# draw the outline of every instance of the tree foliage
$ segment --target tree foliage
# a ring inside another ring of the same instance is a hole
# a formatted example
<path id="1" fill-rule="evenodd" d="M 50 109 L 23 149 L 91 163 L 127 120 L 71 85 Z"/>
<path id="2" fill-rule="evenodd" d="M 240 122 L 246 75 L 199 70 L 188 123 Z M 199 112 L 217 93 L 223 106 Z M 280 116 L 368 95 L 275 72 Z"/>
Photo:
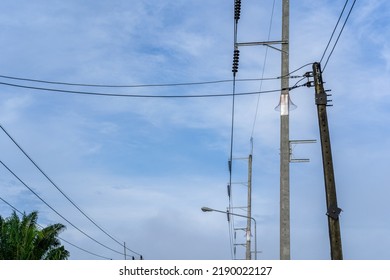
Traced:
<path id="1" fill-rule="evenodd" d="M 69 258 L 69 252 L 61 244 L 58 236 L 65 228 L 65 226 L 61 224 L 53 224 L 41 229 L 37 226 L 38 212 L 34 211 L 27 215 L 24 213 L 21 220 L 14 210 L 10 217 L 4 219 L 1 215 L 0 218 L 0 259 L 5 260 L 64 260 Z"/>

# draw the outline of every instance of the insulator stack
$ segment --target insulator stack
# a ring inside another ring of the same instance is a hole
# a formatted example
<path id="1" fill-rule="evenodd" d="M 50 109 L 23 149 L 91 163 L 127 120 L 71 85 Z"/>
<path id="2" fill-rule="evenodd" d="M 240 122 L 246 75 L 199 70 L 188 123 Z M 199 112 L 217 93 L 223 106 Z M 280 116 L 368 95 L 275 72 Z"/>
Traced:
<path id="1" fill-rule="evenodd" d="M 241 0 L 235 0 L 235 17 L 234 17 L 236 22 L 238 22 L 239 18 L 240 20 L 241 8 Z"/>
<path id="2" fill-rule="evenodd" d="M 238 71 L 239 59 L 239 52 L 241 52 L 237 49 L 235 49 L 234 51 L 233 60 L 233 64 L 232 71 L 235 75 Z"/>

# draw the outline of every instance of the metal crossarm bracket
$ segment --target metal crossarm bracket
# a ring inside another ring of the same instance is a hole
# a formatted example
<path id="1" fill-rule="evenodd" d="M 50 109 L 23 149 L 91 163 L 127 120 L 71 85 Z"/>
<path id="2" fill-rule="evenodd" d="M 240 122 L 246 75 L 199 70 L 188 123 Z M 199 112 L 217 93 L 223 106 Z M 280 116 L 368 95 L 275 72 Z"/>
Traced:
<path id="1" fill-rule="evenodd" d="M 337 220 L 338 219 L 340 214 L 342 210 L 343 209 L 338 208 L 336 205 L 332 205 L 328 208 L 328 212 L 325 214 L 335 220 Z"/>
<path id="2" fill-rule="evenodd" d="M 275 50 L 286 53 L 286 52 L 279 48 L 273 46 L 271 45 L 276 45 L 287 44 L 287 42 L 285 41 L 267 41 L 265 42 L 250 42 L 236 43 L 237 48 L 238 47 L 243 46 L 257 46 L 261 45 L 266 46 Z"/>

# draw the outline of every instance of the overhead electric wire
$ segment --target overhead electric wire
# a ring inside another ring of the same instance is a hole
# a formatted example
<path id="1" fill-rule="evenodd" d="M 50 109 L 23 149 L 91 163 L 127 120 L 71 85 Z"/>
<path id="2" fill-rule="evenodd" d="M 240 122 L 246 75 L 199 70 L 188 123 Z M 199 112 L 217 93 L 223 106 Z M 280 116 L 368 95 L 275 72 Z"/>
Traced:
<path id="1" fill-rule="evenodd" d="M 293 89 L 304 86 L 306 86 L 309 84 L 307 83 L 299 85 L 298 84 L 303 80 L 307 78 L 305 77 L 303 77 L 303 78 L 297 81 L 293 87 L 290 88 Z"/>
<path id="2" fill-rule="evenodd" d="M 344 29 L 348 21 L 354 7 L 356 2 L 356 0 L 353 2 L 347 16 L 341 29 L 337 38 L 329 55 L 323 67 L 322 66 L 322 71 L 323 73 L 325 69 L 329 61 L 329 60 L 333 53 L 338 43 Z"/>
<path id="3" fill-rule="evenodd" d="M 230 145 L 229 158 L 228 164 L 229 172 L 229 184 L 228 188 L 230 188 L 229 193 L 229 206 L 227 210 L 228 223 L 229 229 L 229 242 L 231 254 L 231 258 L 235 260 L 234 238 L 233 240 L 234 228 L 234 216 L 230 215 L 233 211 L 232 188 L 232 179 L 233 157 L 234 135 L 235 109 L 236 85 L 236 75 L 238 71 L 239 61 L 239 50 L 237 44 L 238 26 L 238 22 L 240 18 L 241 14 L 241 0 L 234 0 L 234 14 L 233 37 L 234 37 L 233 42 L 234 55 L 233 56 L 233 66 L 232 71 L 233 75 L 232 86 L 232 91 L 231 98 L 232 96 L 231 115 Z"/>
<path id="4" fill-rule="evenodd" d="M 253 124 L 252 126 L 252 130 L 250 140 L 251 138 L 252 148 L 253 146 L 253 136 L 257 119 L 259 106 L 261 94 L 259 94 L 257 100 L 256 109 Z M 268 48 L 266 48 L 265 53 L 263 64 L 262 74 L 261 76 L 259 90 L 261 92 L 263 84 L 263 82 L 262 78 L 264 77 L 266 64 L 267 63 L 268 53 Z M 275 8 L 275 4 L 276 0 L 274 0 L 273 3 L 272 9 L 269 26 L 268 35 L 267 41 L 271 40 L 270 39 L 272 28 L 274 14 Z"/>
<path id="5" fill-rule="evenodd" d="M 322 63 L 322 61 L 329 47 L 335 33 L 337 29 L 339 23 L 341 19 L 347 5 L 349 1 L 350 0 L 346 0 L 346 1 L 342 10 L 335 26 L 328 42 L 326 47 L 320 60 L 320 63 Z"/>
<path id="6" fill-rule="evenodd" d="M 7 86 L 40 91 L 53 92 L 57 92 L 69 94 L 89 95 L 94 96 L 116 97 L 137 98 L 197 98 L 206 98 L 227 97 L 231 97 L 234 93 L 210 94 L 205 94 L 183 95 L 160 95 L 126 94 L 108 93 L 79 91 L 59 89 L 50 88 L 34 87 L 22 85 L 6 83 L 0 82 L 0 85 L 4 85 Z M 237 96 L 254 95 L 254 94 L 265 93 L 280 92 L 281 89 L 277 89 L 273 90 L 269 90 L 260 92 L 258 91 L 254 92 L 250 92 L 236 93 L 233 95 Z"/>
<path id="7" fill-rule="evenodd" d="M 0 160 L 0 164 L 4 166 L 4 168 L 8 170 L 9 174 L 10 173 L 23 185 L 31 192 L 48 207 L 59 216 L 69 224 L 81 233 L 90 239 L 103 247 L 121 255 L 124 255 L 124 253 L 117 251 L 116 250 L 109 247 L 92 237 L 75 225 L 56 210 L 37 193 L 30 187 L 7 166 L 4 162 Z"/>
<path id="8" fill-rule="evenodd" d="M 112 260 L 112 258 L 106 257 L 92 252 L 82 248 L 64 239 L 60 237 L 58 238 L 61 239 L 63 241 L 76 248 L 87 253 L 103 259 L 110 260 Z"/>
<path id="9" fill-rule="evenodd" d="M 230 188 L 229 205 L 228 214 L 233 212 L 232 188 L 232 178 L 233 160 L 233 156 L 234 136 L 234 132 L 235 110 L 235 98 L 236 84 L 234 80 L 236 76 L 234 73 L 234 76 L 232 88 L 232 98 L 231 119 L 231 128 L 230 143 L 229 164 L 229 184 Z M 234 226 L 234 216 L 229 215 L 231 219 L 227 219 L 230 225 L 229 231 L 230 229 L 229 235 L 230 233 L 231 251 L 233 248 L 234 244 L 233 240 Z M 234 257 L 231 258 L 234 259 Z"/>
<path id="10" fill-rule="evenodd" d="M 20 81 L 24 81 L 38 83 L 69 86 L 87 87 L 106 88 L 136 88 L 159 87 L 165 87 L 186 86 L 205 85 L 209 84 L 228 83 L 233 81 L 230 79 L 220 80 L 206 81 L 194 82 L 172 83 L 147 84 L 120 85 L 97 84 L 77 83 L 71 83 L 65 82 L 44 80 L 18 77 L 4 75 L 0 75 L 0 78 Z M 250 78 L 246 79 L 237 79 L 236 82 L 244 82 L 259 81 L 259 78 Z M 281 77 L 265 78 L 263 76 L 262 80 L 275 80 Z"/>
<path id="11" fill-rule="evenodd" d="M 112 259 L 89 251 L 74 244 L 58 236 L 58 240 L 59 239 L 78 249 L 87 253 L 98 257 L 104 259 L 108 260 Z M 24 213 L 23 213 L 7 201 L 1 197 L 0 198 L 1 202 L 2 201 L 10 207 L 15 211 L 22 215 L 24 215 Z M 38 224 L 37 225 L 37 226 L 43 229 L 44 228 L 42 225 Z"/>
<path id="12" fill-rule="evenodd" d="M 305 77 L 301 75 L 295 76 L 291 76 L 291 74 L 292 74 L 299 71 L 300 70 L 304 68 L 313 64 L 314 63 L 309 63 L 305 64 L 292 71 L 285 76 L 291 78 L 289 79 L 294 78 L 300 78 Z M 280 77 L 278 78 L 280 78 L 284 77 L 282 76 Z"/>
<path id="13" fill-rule="evenodd" d="M 66 199 L 84 216 L 93 224 L 106 235 L 121 246 L 124 244 L 120 242 L 116 239 L 110 234 L 89 217 L 68 195 L 66 195 L 64 191 L 45 173 L 38 165 L 16 141 L 0 123 L 0 128 L 10 139 L 18 148 L 29 160 L 41 173 Z M 140 256 L 142 255 L 126 247 L 127 250 L 131 252 Z"/>

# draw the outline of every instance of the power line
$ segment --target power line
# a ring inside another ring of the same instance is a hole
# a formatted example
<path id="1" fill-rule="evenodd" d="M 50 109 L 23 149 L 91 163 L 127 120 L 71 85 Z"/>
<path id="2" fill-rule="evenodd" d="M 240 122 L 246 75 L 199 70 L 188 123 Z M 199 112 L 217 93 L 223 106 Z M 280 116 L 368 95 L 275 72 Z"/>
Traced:
<path id="1" fill-rule="evenodd" d="M 230 97 L 234 95 L 232 93 L 214 94 L 206 94 L 184 95 L 152 95 L 130 94 L 123 94 L 95 92 L 78 91 L 59 89 L 47 88 L 26 86 L 22 85 L 0 82 L 0 86 L 1 85 L 26 89 L 30 89 L 34 90 L 50 92 L 57 92 L 69 94 L 88 95 L 95 96 L 116 97 L 139 98 L 207 98 L 226 97 Z M 272 90 L 251 92 L 235 93 L 235 96 L 239 96 L 252 95 L 261 93 L 265 93 L 280 92 L 281 89 Z"/>
<path id="2" fill-rule="evenodd" d="M 299 71 L 300 70 L 308 66 L 310 66 L 314 63 L 310 62 L 312 63 L 308 63 L 303 65 L 292 71 L 288 73 L 285 77 L 288 77 L 289 79 L 296 78 L 301 78 L 305 76 L 303 75 L 304 76 L 300 75 L 291 76 L 291 74 L 292 74 Z M 285 76 L 280 76 L 282 77 L 278 77 L 281 78 Z"/>
<path id="3" fill-rule="evenodd" d="M 111 235 L 94 221 L 67 195 L 64 192 L 38 165 L 27 153 L 16 141 L 7 131 L 0 123 L 0 128 L 10 139 L 18 148 L 30 161 L 41 173 L 65 198 L 84 216 L 100 230 L 106 235 L 121 246 L 124 244 L 120 242 Z M 128 250 L 133 253 L 138 255 L 140 256 L 142 255 L 128 248 L 125 248 Z"/>
<path id="4" fill-rule="evenodd" d="M 40 196 L 31 188 L 20 178 L 2 161 L 0 159 L 0 164 L 4 166 L 15 178 L 31 192 L 48 207 L 59 216 L 67 222 L 73 227 L 81 233 L 93 241 L 102 246 L 112 251 L 121 255 L 125 255 L 124 254 L 109 247 L 100 242 L 86 233 L 67 219 L 56 210 L 47 202 Z"/>
<path id="5" fill-rule="evenodd" d="M 14 76 L 0 75 L 0 78 L 21 81 L 25 81 L 29 82 L 49 84 L 69 86 L 89 87 L 104 88 L 136 88 L 159 87 L 167 87 L 186 86 L 205 85 L 209 84 L 228 83 L 233 81 L 230 79 L 220 80 L 206 81 L 194 82 L 172 83 L 147 84 L 120 85 L 98 84 L 76 83 L 71 83 L 65 82 L 44 80 L 27 78 L 17 77 Z M 237 79 L 238 82 L 245 82 L 258 81 L 261 79 L 255 78 L 250 79 Z M 267 78 L 263 78 L 260 80 L 274 80 L 279 79 L 279 77 Z"/>
<path id="6" fill-rule="evenodd" d="M 349 1 L 350 0 L 346 0 L 346 1 L 342 10 L 335 26 L 328 42 L 326 47 L 320 60 L 320 63 L 322 63 L 322 61 L 327 51 L 330 44 L 337 29 L 339 23 L 341 19 L 347 5 Z"/>
<path id="7" fill-rule="evenodd" d="M 329 60 L 333 53 L 338 43 L 342 33 L 350 16 L 353 9 L 355 5 L 356 1 L 357 0 L 354 0 L 354 1 L 345 20 L 343 25 L 341 29 L 334 45 L 325 63 L 323 69 L 322 67 L 322 72 L 324 72 L 327 65 L 329 61 Z"/>
<path id="8" fill-rule="evenodd" d="M 295 83 L 295 85 L 290 89 L 293 89 L 304 86 L 308 86 L 308 83 L 303 83 L 305 84 L 297 85 L 303 80 L 307 78 L 305 77 L 302 78 Z"/>
<path id="9" fill-rule="evenodd" d="M 230 146 L 228 166 L 229 170 L 229 183 L 228 188 L 229 200 L 229 207 L 227 211 L 229 213 L 233 208 L 233 202 L 231 193 L 232 187 L 232 177 L 233 157 L 234 135 L 235 111 L 236 84 L 236 75 L 238 71 L 239 61 L 239 54 L 240 52 L 237 45 L 238 26 L 238 22 L 240 18 L 241 14 L 241 0 L 234 0 L 234 12 L 233 45 L 234 48 L 232 74 L 233 72 L 232 93 L 231 121 L 230 140 Z M 229 214 L 228 215 L 229 237 L 230 249 L 231 253 L 231 257 L 233 260 L 235 256 L 234 249 L 234 241 L 233 237 L 234 229 L 234 220 L 230 219 Z"/>
<path id="10" fill-rule="evenodd" d="M 253 136 L 257 119 L 259 106 L 260 98 L 261 95 L 259 93 L 257 101 L 255 114 L 253 123 L 252 128 L 251 136 L 250 138 L 253 144 Z M 262 74 L 261 76 L 259 90 L 260 91 L 262 90 L 263 82 L 262 78 L 264 77 L 266 64 L 267 63 L 268 53 L 268 48 L 266 48 L 265 53 L 263 64 Z M 270 21 L 267 41 L 271 40 L 270 39 L 272 29 L 273 17 L 274 17 L 275 5 L 276 0 L 274 0 L 273 3 Z"/>
<path id="11" fill-rule="evenodd" d="M 112 260 L 112 258 L 106 257 L 92 252 L 82 248 L 64 239 L 60 237 L 58 238 L 65 242 L 74 247 L 89 254 L 96 256 L 100 258 L 108 260 Z"/>
<path id="12" fill-rule="evenodd" d="M 90 254 L 101 258 L 104 259 L 110 260 L 112 258 L 110 258 L 103 256 L 97 254 L 89 251 L 78 246 L 60 237 L 57 237 L 61 240 L 78 249 Z M 11 204 L 1 197 L 0 196 L 0 200 L 1 200 L 15 211 L 22 215 L 24 215 L 24 213 L 23 213 Z M 44 228 L 42 225 L 38 224 L 37 225 L 37 226 L 43 229 Z"/>

